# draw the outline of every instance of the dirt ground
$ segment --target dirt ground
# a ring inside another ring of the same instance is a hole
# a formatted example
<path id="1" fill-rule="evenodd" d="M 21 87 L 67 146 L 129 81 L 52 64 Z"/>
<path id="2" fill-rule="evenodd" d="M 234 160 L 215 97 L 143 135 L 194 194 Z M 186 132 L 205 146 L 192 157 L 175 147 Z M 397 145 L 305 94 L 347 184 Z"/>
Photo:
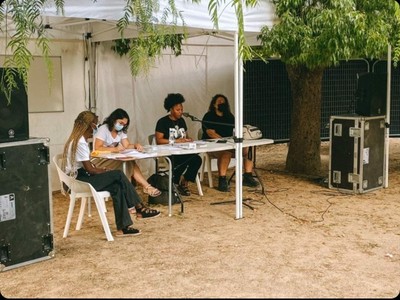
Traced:
<path id="1" fill-rule="evenodd" d="M 400 293 L 400 139 L 390 139 L 389 186 L 361 194 L 351 194 L 328 188 L 327 182 L 329 158 L 329 143 L 323 142 L 321 151 L 323 166 L 320 178 L 310 178 L 289 174 L 283 170 L 288 147 L 285 143 L 259 147 L 257 151 L 257 169 L 265 188 L 265 194 L 245 187 L 243 195 L 253 210 L 244 205 L 242 219 L 235 220 L 235 204 L 209 205 L 214 202 L 234 199 L 234 187 L 230 193 L 222 193 L 208 187 L 207 178 L 203 183 L 204 197 L 198 196 L 195 185 L 191 186 L 192 196 L 184 198 L 184 213 L 180 214 L 180 205 L 173 205 L 173 216 L 169 218 L 167 207 L 159 206 L 162 216 L 149 220 L 134 220 L 134 226 L 142 230 L 141 236 L 116 238 L 114 242 L 107 242 L 96 212 L 90 219 L 86 215 L 82 230 L 75 232 L 78 205 L 68 238 L 62 238 L 68 203 L 68 199 L 58 193 L 53 194 L 53 214 L 55 245 L 55 258 L 6 271 L 0 273 L 0 291 L 2 296 L 10 298 L 256 298 L 393 298 Z M 107 201 L 108 217 L 111 228 L 115 231 L 112 203 Z"/>

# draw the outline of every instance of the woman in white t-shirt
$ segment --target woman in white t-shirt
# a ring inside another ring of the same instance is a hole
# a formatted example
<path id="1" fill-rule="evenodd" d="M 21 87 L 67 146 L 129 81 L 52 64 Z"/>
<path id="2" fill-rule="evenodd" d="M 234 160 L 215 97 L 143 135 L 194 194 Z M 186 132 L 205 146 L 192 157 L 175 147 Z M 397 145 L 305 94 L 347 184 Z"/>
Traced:
<path id="1" fill-rule="evenodd" d="M 97 126 L 98 118 L 92 111 L 82 111 L 75 120 L 73 129 L 64 147 L 62 167 L 65 172 L 79 180 L 90 183 L 96 191 L 109 191 L 111 195 L 113 202 L 115 221 L 118 231 L 117 236 L 135 235 L 140 234 L 140 230 L 130 227 L 133 223 L 130 214 L 134 210 L 144 218 L 150 218 L 158 216 L 161 212 L 145 207 L 142 203 L 138 194 L 122 171 L 118 170 L 112 170 L 102 167 L 97 166 L 90 162 L 90 152 L 89 145 L 87 140 L 93 136 L 93 131 Z"/>
<path id="2" fill-rule="evenodd" d="M 139 151 L 143 151 L 143 147 L 139 143 L 133 144 L 128 140 L 127 131 L 130 123 L 130 119 L 128 114 L 124 109 L 118 108 L 109 115 L 98 129 L 94 136 L 93 150 L 119 152 L 128 149 L 136 149 Z M 139 167 L 135 161 L 125 161 L 126 167 L 126 174 L 128 178 L 133 179 L 143 187 L 143 192 L 151 196 L 155 197 L 161 194 L 161 191 L 151 185 L 144 177 Z M 92 159 L 98 166 L 113 169 L 118 169 L 122 170 L 123 165 L 122 161 L 97 158 Z"/>

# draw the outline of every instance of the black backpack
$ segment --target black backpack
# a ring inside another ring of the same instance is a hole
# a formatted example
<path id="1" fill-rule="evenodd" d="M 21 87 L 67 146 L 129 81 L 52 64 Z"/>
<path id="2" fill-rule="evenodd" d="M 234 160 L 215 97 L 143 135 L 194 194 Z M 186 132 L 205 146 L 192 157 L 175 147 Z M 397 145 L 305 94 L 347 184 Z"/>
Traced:
<path id="1" fill-rule="evenodd" d="M 151 204 L 155 204 L 168 205 L 169 185 L 169 179 L 168 175 L 153 174 L 149 177 L 147 181 L 154 187 L 155 187 L 161 191 L 161 193 L 159 196 L 153 197 L 149 195 L 148 198 L 148 203 Z M 172 204 L 175 204 L 180 202 L 178 197 L 176 193 L 172 191 Z"/>

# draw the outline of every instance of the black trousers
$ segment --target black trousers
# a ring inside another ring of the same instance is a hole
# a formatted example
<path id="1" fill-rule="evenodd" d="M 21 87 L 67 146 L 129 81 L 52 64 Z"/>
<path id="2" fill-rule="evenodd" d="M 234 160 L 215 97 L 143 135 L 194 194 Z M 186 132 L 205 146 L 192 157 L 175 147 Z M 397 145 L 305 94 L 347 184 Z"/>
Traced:
<path id="1" fill-rule="evenodd" d="M 196 177 L 199 169 L 202 163 L 202 160 L 200 156 L 196 154 L 188 154 L 184 155 L 175 155 L 171 156 L 171 159 L 173 167 L 173 179 L 174 183 L 179 184 L 180 177 L 183 175 L 187 181 L 195 182 Z"/>
<path id="2" fill-rule="evenodd" d="M 110 192 L 113 202 L 115 220 L 118 231 L 133 224 L 128 209 L 133 207 L 141 203 L 140 197 L 139 196 L 134 188 L 123 172 L 119 170 L 108 171 L 104 173 L 95 175 L 90 175 L 82 168 L 78 170 L 77 179 L 91 184 L 96 191 L 106 191 Z"/>

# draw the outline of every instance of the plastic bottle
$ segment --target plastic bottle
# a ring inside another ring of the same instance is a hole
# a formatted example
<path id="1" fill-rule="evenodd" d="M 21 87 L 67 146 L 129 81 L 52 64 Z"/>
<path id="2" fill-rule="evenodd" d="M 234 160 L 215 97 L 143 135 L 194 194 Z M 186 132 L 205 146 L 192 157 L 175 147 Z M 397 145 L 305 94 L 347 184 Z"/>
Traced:
<path id="1" fill-rule="evenodd" d="M 175 141 L 174 133 L 173 129 L 170 128 L 169 133 L 169 145 L 172 146 L 174 145 Z"/>

